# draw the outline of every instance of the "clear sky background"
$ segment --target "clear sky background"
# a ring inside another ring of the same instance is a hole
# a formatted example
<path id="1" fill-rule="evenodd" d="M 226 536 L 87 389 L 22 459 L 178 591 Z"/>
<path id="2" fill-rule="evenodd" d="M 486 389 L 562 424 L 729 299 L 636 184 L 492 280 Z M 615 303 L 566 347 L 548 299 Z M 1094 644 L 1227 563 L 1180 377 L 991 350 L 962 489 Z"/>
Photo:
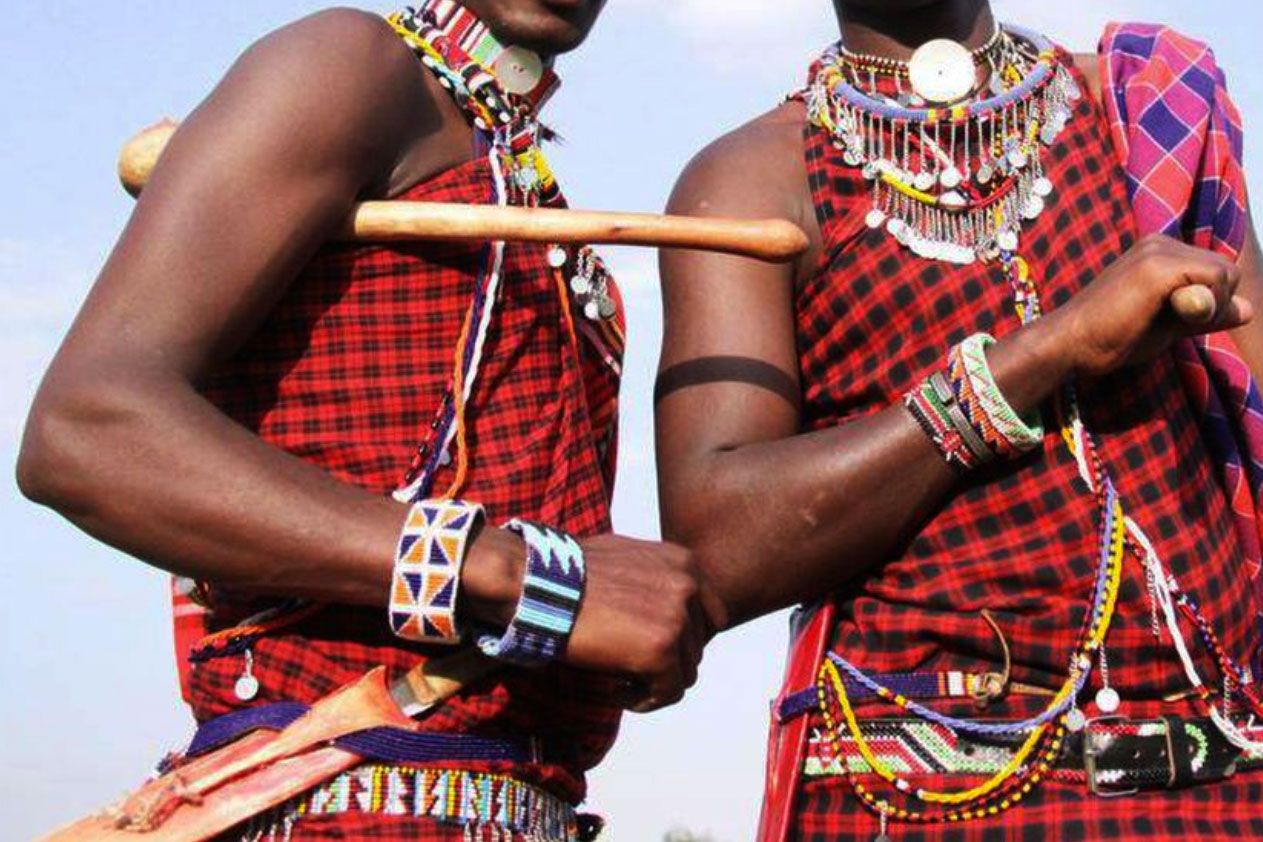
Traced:
<path id="1" fill-rule="evenodd" d="M 0 181 L 10 192 L 0 203 L 0 464 L 10 477 L 21 427 L 34 387 L 130 210 L 114 176 L 117 149 L 132 133 L 161 116 L 186 114 L 213 85 L 241 49 L 264 32 L 323 5 L 303 0 L 221 0 L 217 2 L 6 0 L 0 36 Z M 0 741 L 0 840 L 22 840 L 107 802 L 141 780 L 158 758 L 188 737 L 190 720 L 177 694 L 164 576 L 86 538 L 53 515 L 24 502 L 8 478 L 0 484 Z M 565 83 L 547 116 L 567 139 L 552 157 L 573 205 L 589 208 L 659 211 L 682 164 L 707 141 L 771 106 L 800 80 L 813 52 L 837 36 L 828 0 L 609 0 L 608 10 L 585 48 L 560 62 Z M 687 828 L 729 842 L 751 839 L 759 807 L 768 699 L 775 691 L 785 644 L 785 617 L 777 615 L 729 635 L 711 645 L 697 687 L 678 708 L 645 717 L 628 716 L 619 745 L 592 778 L 590 806 L 610 817 L 618 842 L 657 840 L 670 828 Z M 1259 56 L 1263 6 L 1242 0 L 1049 2 L 999 0 L 999 17 L 1039 27 L 1075 50 L 1090 50 L 1110 18 L 1169 22 L 1214 44 L 1247 120 L 1248 164 L 1263 147 L 1251 130 L 1263 115 L 1263 66 Z M 624 388 L 623 451 L 614 522 L 619 532 L 656 537 L 650 394 L 661 326 L 652 253 L 618 249 L 610 254 L 629 303 L 631 348 Z"/>

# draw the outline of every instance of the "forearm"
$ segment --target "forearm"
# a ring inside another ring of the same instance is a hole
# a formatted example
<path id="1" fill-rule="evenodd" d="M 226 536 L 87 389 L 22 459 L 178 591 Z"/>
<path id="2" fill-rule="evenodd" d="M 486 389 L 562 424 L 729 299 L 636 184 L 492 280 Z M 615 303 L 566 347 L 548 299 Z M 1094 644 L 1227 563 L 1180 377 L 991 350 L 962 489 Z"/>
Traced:
<path id="1" fill-rule="evenodd" d="M 691 547 L 725 616 L 717 619 L 721 626 L 732 626 L 777 609 L 819 597 L 898 551 L 956 486 L 957 474 L 901 404 L 835 428 L 708 453 L 676 478 L 664 481 L 663 519 L 667 537 Z M 1049 325 L 1038 323 L 995 344 L 987 354 L 998 385 L 1016 411 L 1025 412 L 1041 403 L 1072 371 Z"/>
<path id="2" fill-rule="evenodd" d="M 321 469 L 268 444 L 226 416 L 178 378 L 141 374 L 112 376 L 90 387 L 49 379 L 33 410 L 19 467 L 25 491 L 99 539 L 163 569 L 238 590 L 348 604 L 385 606 L 388 598 L 393 555 L 406 511 L 403 504 L 339 481 Z M 476 540 L 465 569 L 464 610 L 484 620 L 503 619 L 515 601 L 519 578 L 511 539 L 491 533 Z"/>

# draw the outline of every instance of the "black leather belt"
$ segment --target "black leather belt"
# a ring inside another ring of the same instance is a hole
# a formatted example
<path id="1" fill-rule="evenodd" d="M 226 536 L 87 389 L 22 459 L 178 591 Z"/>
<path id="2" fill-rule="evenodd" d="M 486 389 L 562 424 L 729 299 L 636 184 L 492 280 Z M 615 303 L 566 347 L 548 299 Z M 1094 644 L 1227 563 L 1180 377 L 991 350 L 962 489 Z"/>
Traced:
<path id="1" fill-rule="evenodd" d="M 1083 730 L 1069 735 L 1057 768 L 1083 769 L 1091 792 L 1104 796 L 1124 795 L 1143 789 L 1181 788 L 1223 780 L 1244 769 L 1263 767 L 1263 753 L 1252 757 L 1227 740 L 1211 719 L 1172 717 L 1136 720 L 1121 717 L 1104 717 L 1088 720 Z"/>

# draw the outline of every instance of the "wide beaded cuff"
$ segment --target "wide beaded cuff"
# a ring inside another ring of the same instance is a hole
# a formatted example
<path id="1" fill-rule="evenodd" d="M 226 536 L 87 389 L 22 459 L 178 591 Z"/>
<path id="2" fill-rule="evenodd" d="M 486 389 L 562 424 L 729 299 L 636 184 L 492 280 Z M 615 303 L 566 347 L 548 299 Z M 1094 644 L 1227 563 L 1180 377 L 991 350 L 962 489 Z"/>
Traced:
<path id="1" fill-rule="evenodd" d="M 455 617 L 461 572 L 471 533 L 484 516 L 482 505 L 455 500 L 426 500 L 412 506 L 405 521 L 396 552 L 388 617 L 391 629 L 398 637 L 415 642 L 453 644 L 460 642 L 461 634 Z"/>
<path id="2" fill-rule="evenodd" d="M 960 469 L 970 470 L 999 458 L 1016 458 L 1042 444 L 1044 432 L 1038 422 L 1022 419 L 1008 404 L 992 376 L 985 351 L 995 340 L 985 334 L 974 334 L 949 351 L 946 369 L 931 376 L 905 396 L 905 406 L 950 464 Z"/>
<path id="3" fill-rule="evenodd" d="M 582 551 L 577 542 L 567 534 L 543 525 L 514 519 L 503 527 L 523 537 L 527 550 L 527 562 L 521 596 L 513 619 L 502 636 L 486 634 L 479 637 L 478 646 L 489 656 L 523 666 L 537 666 L 559 658 L 568 640 L 582 599 L 585 582 L 585 569 Z"/>

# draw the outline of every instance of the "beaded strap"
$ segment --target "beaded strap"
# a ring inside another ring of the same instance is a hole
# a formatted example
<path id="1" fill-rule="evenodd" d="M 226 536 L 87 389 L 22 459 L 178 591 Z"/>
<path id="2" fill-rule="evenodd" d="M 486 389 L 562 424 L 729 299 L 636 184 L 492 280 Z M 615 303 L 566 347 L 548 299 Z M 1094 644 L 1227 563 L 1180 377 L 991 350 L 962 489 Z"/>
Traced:
<path id="1" fill-rule="evenodd" d="M 503 527 L 523 537 L 527 548 L 527 564 L 521 596 L 513 619 L 502 636 L 482 635 L 477 643 L 484 653 L 495 658 L 526 666 L 542 665 L 559 657 L 568 641 L 582 598 L 585 582 L 584 556 L 577 542 L 566 533 L 530 521 L 513 520 Z"/>
<path id="2" fill-rule="evenodd" d="M 968 471 L 978 467 L 982 460 L 978 452 L 966 441 L 965 435 L 974 436 L 967 423 L 960 425 L 969 432 L 963 434 L 948 406 L 952 401 L 949 390 L 945 401 L 943 391 L 936 387 L 935 378 L 929 378 L 906 395 L 904 399 L 905 407 L 942 454 L 948 464 L 963 471 Z"/>
<path id="3" fill-rule="evenodd" d="M 397 637 L 417 642 L 455 644 L 462 638 L 455 617 L 461 570 L 472 530 L 485 515 L 482 505 L 455 500 L 427 500 L 413 505 L 409 511 L 397 546 L 388 616 L 391 628 Z"/>

